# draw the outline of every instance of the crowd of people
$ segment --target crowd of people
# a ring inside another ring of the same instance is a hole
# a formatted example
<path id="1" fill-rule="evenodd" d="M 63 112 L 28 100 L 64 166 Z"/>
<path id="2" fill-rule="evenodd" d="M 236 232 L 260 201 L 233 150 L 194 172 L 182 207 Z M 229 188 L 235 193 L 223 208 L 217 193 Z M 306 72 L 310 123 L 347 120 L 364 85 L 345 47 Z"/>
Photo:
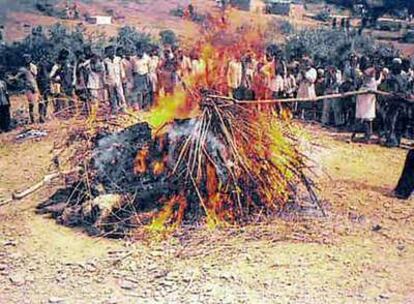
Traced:
<path id="1" fill-rule="evenodd" d="M 284 103 L 299 119 L 319 121 L 324 125 L 353 131 L 352 139 L 356 139 L 359 132 L 363 131 L 365 140 L 369 142 L 375 129 L 388 146 L 398 146 L 403 136 L 410 135 L 413 112 L 410 100 L 414 85 L 414 71 L 409 58 L 395 58 L 383 61 L 353 54 L 339 66 L 329 62 L 315 65 L 310 57 L 305 55 L 299 59 L 287 61 L 284 53 L 275 45 L 269 47 L 260 55 L 252 51 L 233 51 L 223 66 L 223 72 L 229 95 L 236 99 L 245 100 L 299 98 L 307 101 Z M 185 86 L 184 80 L 189 76 L 203 75 L 208 67 L 208 62 L 195 50 L 187 52 L 178 47 L 143 47 L 138 45 L 133 53 L 111 45 L 105 48 L 102 56 L 95 54 L 89 46 L 73 54 L 65 49 L 61 50 L 53 65 L 45 58 L 34 63 L 30 55 L 23 56 L 23 63 L 17 73 L 7 76 L 4 70 L 0 72 L 0 128 L 4 131 L 10 130 L 10 100 L 7 89 L 8 83 L 18 82 L 28 101 L 29 123 L 44 123 L 48 116 L 48 109 L 53 108 L 55 114 L 67 109 L 90 113 L 94 107 L 102 108 L 107 105 L 109 115 L 115 115 L 128 108 L 144 111 L 152 107 L 160 95 L 172 95 L 178 86 Z M 353 91 L 357 91 L 362 89 L 386 91 L 392 94 L 385 97 L 374 94 L 365 94 L 343 98 L 331 98 L 320 101 L 317 97 Z M 48 106 L 51 100 L 53 107 Z"/>

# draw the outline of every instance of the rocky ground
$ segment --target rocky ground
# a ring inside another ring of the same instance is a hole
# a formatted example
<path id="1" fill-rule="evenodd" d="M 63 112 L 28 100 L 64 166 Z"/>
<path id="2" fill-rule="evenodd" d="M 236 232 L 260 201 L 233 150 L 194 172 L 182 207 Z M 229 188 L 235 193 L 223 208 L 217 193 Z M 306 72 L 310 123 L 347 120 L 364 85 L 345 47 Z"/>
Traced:
<path id="1" fill-rule="evenodd" d="M 53 220 L 35 214 L 35 207 L 50 195 L 58 185 L 52 185 L 21 201 L 16 201 L 0 208 L 0 303 L 414 303 L 414 253 L 413 222 L 414 210 L 412 201 L 405 202 L 389 197 L 390 192 L 398 179 L 406 153 L 404 149 L 390 149 L 378 146 L 347 143 L 348 134 L 325 130 L 313 125 L 305 125 L 306 137 L 311 143 L 307 148 L 315 162 L 320 193 L 327 216 L 322 218 L 319 212 L 293 212 L 265 223 L 256 223 L 245 227 L 210 230 L 199 228 L 187 228 L 166 239 L 134 240 L 113 240 L 89 237 L 81 231 L 60 226 Z M 48 137 L 18 141 L 14 138 L 19 130 L 0 135 L 0 200 L 8 197 L 12 191 L 26 188 L 39 180 L 49 171 L 53 142 L 64 130 L 65 124 L 53 122 L 41 128 L 48 131 Z"/>

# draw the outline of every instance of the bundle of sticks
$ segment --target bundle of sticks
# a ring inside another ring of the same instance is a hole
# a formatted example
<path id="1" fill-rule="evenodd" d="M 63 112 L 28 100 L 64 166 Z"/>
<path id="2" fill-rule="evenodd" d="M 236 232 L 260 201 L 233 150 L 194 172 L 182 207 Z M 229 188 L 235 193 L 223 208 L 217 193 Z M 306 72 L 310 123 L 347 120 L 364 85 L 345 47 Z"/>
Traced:
<path id="1" fill-rule="evenodd" d="M 69 191 L 58 191 L 51 199 L 40 206 L 40 212 L 52 213 L 61 224 L 92 226 L 97 234 L 121 234 L 132 228 L 145 226 L 156 227 L 177 227 L 183 224 L 205 222 L 209 224 L 244 223 L 254 218 L 277 213 L 296 201 L 304 191 L 315 205 L 320 206 L 314 187 L 307 157 L 299 151 L 299 139 L 290 120 L 275 111 L 261 112 L 250 106 L 235 103 L 225 98 L 203 94 L 199 101 L 199 114 L 191 118 L 174 120 L 151 132 L 147 124 L 140 122 L 128 127 L 102 133 L 91 132 L 87 127 L 82 128 L 82 134 L 75 134 L 78 148 L 71 148 L 70 158 L 74 166 L 82 166 L 78 180 L 68 186 Z M 65 204 L 59 203 L 63 199 Z"/>
<path id="2" fill-rule="evenodd" d="M 262 213 L 272 213 L 282 210 L 287 203 L 292 202 L 297 198 L 297 192 L 300 187 L 307 190 L 312 201 L 320 207 L 319 201 L 314 191 L 313 181 L 308 177 L 311 175 L 306 156 L 301 153 L 298 148 L 298 141 L 290 122 L 274 112 L 261 113 L 252 108 L 235 103 L 228 99 L 211 95 L 202 99 L 200 105 L 201 109 L 199 117 L 190 120 L 180 127 L 178 132 L 173 124 L 166 133 L 177 143 L 170 152 L 173 158 L 174 167 L 171 174 L 188 181 L 192 184 L 201 207 L 209 220 L 229 222 L 242 222 L 249 219 L 251 215 Z M 189 202 L 187 197 L 187 203 L 178 204 L 182 208 Z"/>

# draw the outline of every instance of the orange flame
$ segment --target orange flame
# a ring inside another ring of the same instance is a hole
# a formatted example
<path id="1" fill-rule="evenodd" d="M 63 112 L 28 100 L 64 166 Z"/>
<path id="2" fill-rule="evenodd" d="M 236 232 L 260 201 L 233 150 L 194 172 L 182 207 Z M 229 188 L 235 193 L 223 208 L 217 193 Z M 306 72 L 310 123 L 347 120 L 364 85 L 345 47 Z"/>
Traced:
<path id="1" fill-rule="evenodd" d="M 153 174 L 157 176 L 162 174 L 163 173 L 165 169 L 165 165 L 164 161 L 160 160 L 159 161 L 155 161 L 153 164 Z"/>
<path id="2" fill-rule="evenodd" d="M 134 162 L 134 173 L 137 174 L 142 174 L 146 172 L 148 167 L 147 162 L 147 161 L 149 154 L 149 148 L 147 147 L 145 147 L 139 151 L 136 156 Z"/>
<path id="3" fill-rule="evenodd" d="M 236 58 L 239 62 L 242 56 L 250 55 L 255 73 L 251 83 L 252 89 L 256 94 L 256 99 L 263 99 L 270 98 L 269 85 L 275 71 L 275 63 L 266 61 L 264 54 L 264 43 L 263 30 L 249 26 L 243 26 L 236 29 L 224 18 L 210 18 L 211 26 L 194 46 L 191 55 L 191 67 L 186 71 L 181 71 L 181 83 L 177 85 L 173 94 L 159 97 L 157 104 L 148 114 L 147 121 L 153 126 L 162 130 L 162 126 L 176 119 L 193 117 L 200 114 L 200 103 L 204 99 L 200 89 L 207 89 L 222 95 L 229 95 L 230 91 L 227 81 L 228 63 Z M 213 163 L 207 162 L 206 167 L 206 177 L 198 176 L 197 184 L 205 177 L 205 187 L 206 193 L 200 194 L 205 204 L 204 208 L 208 219 L 215 224 L 222 222 L 234 222 L 238 206 L 233 197 L 241 192 L 239 185 L 231 194 L 227 193 L 228 189 L 223 189 Z M 263 143 L 260 147 L 251 148 L 247 145 L 239 147 L 241 154 L 245 155 L 245 161 L 258 177 L 275 185 L 273 189 L 265 189 L 261 192 L 265 201 L 275 205 L 274 201 L 285 195 L 286 181 L 267 176 L 265 170 L 270 170 L 270 166 L 280 165 L 282 171 L 284 163 L 280 160 L 275 160 L 274 154 L 275 150 L 272 142 L 263 142 L 266 137 L 257 132 L 257 141 Z M 176 194 L 169 198 L 165 203 L 163 208 L 153 220 L 152 226 L 158 229 L 165 228 L 166 224 L 172 223 L 176 225 L 181 223 L 188 203 L 184 194 Z M 149 151 L 148 148 L 141 150 L 136 157 L 134 166 L 136 174 L 148 171 L 148 157 Z M 161 175 L 166 169 L 166 159 L 153 161 L 150 169 L 154 175 Z M 282 110 L 279 118 L 286 120 L 290 119 L 290 112 Z M 255 205 L 254 198 L 247 195 L 244 199 L 251 205 Z M 278 130 L 267 130 L 274 133 L 274 137 L 277 141 L 281 135 Z M 251 118 L 256 121 L 263 118 L 257 111 Z M 163 136 L 157 132 L 156 137 L 162 140 Z M 254 166 L 259 159 L 263 165 Z M 267 165 L 263 160 L 271 160 Z M 238 142 L 245 142 L 241 137 Z M 165 158 L 168 151 L 164 151 Z M 238 176 L 238 172 L 233 173 Z"/>
<path id="4" fill-rule="evenodd" d="M 207 88 L 223 95 L 229 95 L 229 91 L 226 74 L 229 61 L 235 57 L 239 58 L 243 55 L 250 54 L 255 64 L 262 62 L 264 58 L 263 53 L 265 45 L 264 32 L 261 27 L 242 24 L 237 11 L 231 9 L 226 12 L 226 16 L 219 14 L 208 14 L 208 22 L 209 26 L 204 29 L 202 37 L 191 45 L 191 54 L 187 53 L 187 59 L 191 56 L 191 66 L 190 71 L 177 71 L 181 76 L 180 83 L 176 85 L 174 93 L 160 96 L 157 101 L 157 105 L 147 114 L 146 120 L 154 127 L 159 127 L 177 118 L 186 118 L 193 117 L 199 114 L 199 105 L 202 99 L 200 89 Z M 268 70 L 264 69 L 264 74 L 257 73 L 252 85 L 259 99 L 271 97 L 263 92 L 266 90 L 268 74 L 273 67 L 269 66 Z M 230 20 L 235 22 L 231 24 Z"/>
<path id="5" fill-rule="evenodd" d="M 179 194 L 171 197 L 164 205 L 164 207 L 159 213 L 153 220 L 151 227 L 156 230 L 163 230 L 167 224 L 172 223 L 176 226 L 180 225 L 183 221 L 185 210 L 187 207 L 187 201 L 184 195 Z"/>

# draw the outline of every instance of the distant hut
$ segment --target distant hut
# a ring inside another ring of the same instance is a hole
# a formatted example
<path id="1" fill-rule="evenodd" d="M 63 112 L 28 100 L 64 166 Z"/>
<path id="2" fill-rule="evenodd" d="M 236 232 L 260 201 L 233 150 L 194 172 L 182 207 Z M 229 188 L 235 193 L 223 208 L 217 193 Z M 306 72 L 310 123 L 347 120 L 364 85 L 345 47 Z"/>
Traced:
<path id="1" fill-rule="evenodd" d="M 89 16 L 87 19 L 88 22 L 92 24 L 101 25 L 111 25 L 112 23 L 112 16 L 94 15 L 96 16 Z"/>
<path id="2" fill-rule="evenodd" d="M 303 3 L 299 1 L 289 0 L 265 0 L 265 12 L 269 14 L 275 14 L 279 15 L 288 16 L 291 18 L 296 19 L 303 19 L 305 12 L 304 4 Z"/>

